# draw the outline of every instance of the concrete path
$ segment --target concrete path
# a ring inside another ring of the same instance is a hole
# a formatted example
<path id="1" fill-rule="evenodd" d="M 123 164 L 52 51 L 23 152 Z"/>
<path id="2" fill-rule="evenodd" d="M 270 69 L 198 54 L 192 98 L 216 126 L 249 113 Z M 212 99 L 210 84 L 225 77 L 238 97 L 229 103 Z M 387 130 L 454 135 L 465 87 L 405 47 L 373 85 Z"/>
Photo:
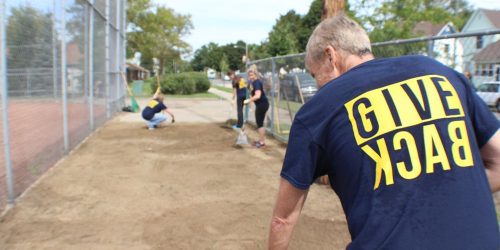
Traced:
<path id="1" fill-rule="evenodd" d="M 168 94 L 165 97 L 165 105 L 172 110 L 176 118 L 176 122 L 187 123 L 198 123 L 200 122 L 205 123 L 224 122 L 231 118 L 235 119 L 235 112 L 232 108 L 230 103 L 231 93 L 226 92 L 211 88 L 209 92 L 219 96 L 219 99 L 209 98 L 194 98 L 190 99 L 176 98 L 169 98 Z M 124 112 L 117 117 L 118 120 L 128 122 L 144 122 L 140 113 L 128 113 Z M 145 107 L 150 99 L 148 98 L 138 98 L 137 100 L 141 108 Z"/>

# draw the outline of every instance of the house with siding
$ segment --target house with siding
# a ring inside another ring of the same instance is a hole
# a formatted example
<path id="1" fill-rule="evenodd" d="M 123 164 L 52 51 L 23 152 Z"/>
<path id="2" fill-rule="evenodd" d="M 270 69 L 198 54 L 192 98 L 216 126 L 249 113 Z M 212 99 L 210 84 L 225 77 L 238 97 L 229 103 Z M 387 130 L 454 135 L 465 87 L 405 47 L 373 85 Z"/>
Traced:
<path id="1" fill-rule="evenodd" d="M 462 72 L 463 68 L 463 47 L 459 39 L 453 38 L 444 39 L 436 40 L 432 41 L 430 45 L 432 50 L 428 56 L 431 56 L 442 63 L 458 71 Z M 413 30 L 413 33 L 418 36 L 434 36 L 447 35 L 457 33 L 457 30 L 451 22 L 444 24 L 434 24 L 428 21 L 423 21 L 416 24 Z"/>
<path id="2" fill-rule="evenodd" d="M 468 37 L 460 39 L 464 47 L 464 70 L 472 73 L 473 77 L 473 83 L 477 85 L 485 81 L 497 80 L 500 69 L 500 46 L 498 42 L 500 39 L 500 34 L 495 35 L 479 35 L 472 37 Z M 462 31 L 464 33 L 490 31 L 500 29 L 500 10 L 477 9 L 471 16 L 465 25 Z"/>

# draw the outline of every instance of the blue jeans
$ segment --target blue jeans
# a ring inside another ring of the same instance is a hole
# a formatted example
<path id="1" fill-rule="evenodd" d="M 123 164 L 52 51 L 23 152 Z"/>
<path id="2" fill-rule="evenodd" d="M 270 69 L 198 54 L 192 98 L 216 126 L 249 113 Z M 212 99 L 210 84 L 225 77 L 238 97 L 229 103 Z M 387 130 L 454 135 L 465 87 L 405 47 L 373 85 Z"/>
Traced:
<path id="1" fill-rule="evenodd" d="M 165 115 L 161 113 L 156 113 L 152 119 L 148 121 L 147 122 L 148 128 L 154 128 L 159 124 L 162 122 L 166 121 L 167 118 L 166 115 Z"/>

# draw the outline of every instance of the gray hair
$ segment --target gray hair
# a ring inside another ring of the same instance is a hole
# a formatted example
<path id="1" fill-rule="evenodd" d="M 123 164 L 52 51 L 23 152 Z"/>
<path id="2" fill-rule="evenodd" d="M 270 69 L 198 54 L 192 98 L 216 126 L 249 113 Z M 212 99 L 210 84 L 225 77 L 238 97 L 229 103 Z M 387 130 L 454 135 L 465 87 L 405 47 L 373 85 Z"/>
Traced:
<path id="1" fill-rule="evenodd" d="M 306 62 L 319 62 L 323 60 L 325 48 L 330 45 L 335 49 L 340 51 L 342 53 L 347 53 L 352 55 L 356 55 L 360 57 L 367 54 L 371 54 L 371 44 L 366 31 L 362 28 L 353 20 L 342 14 L 340 14 L 330 18 L 323 20 L 314 30 L 308 41 L 306 49 Z"/>

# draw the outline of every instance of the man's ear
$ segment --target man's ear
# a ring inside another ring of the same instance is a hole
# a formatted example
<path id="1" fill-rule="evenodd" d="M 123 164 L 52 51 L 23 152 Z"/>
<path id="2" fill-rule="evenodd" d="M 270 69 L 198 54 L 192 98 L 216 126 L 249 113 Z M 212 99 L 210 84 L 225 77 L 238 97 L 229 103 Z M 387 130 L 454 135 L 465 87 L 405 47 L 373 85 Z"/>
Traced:
<path id="1" fill-rule="evenodd" d="M 336 53 L 334 52 L 336 52 L 334 48 L 330 45 L 329 45 L 325 48 L 324 53 L 325 51 L 325 55 L 328 59 L 331 65 L 332 64 L 333 66 L 333 62 L 334 62 L 336 58 L 335 57 Z"/>

